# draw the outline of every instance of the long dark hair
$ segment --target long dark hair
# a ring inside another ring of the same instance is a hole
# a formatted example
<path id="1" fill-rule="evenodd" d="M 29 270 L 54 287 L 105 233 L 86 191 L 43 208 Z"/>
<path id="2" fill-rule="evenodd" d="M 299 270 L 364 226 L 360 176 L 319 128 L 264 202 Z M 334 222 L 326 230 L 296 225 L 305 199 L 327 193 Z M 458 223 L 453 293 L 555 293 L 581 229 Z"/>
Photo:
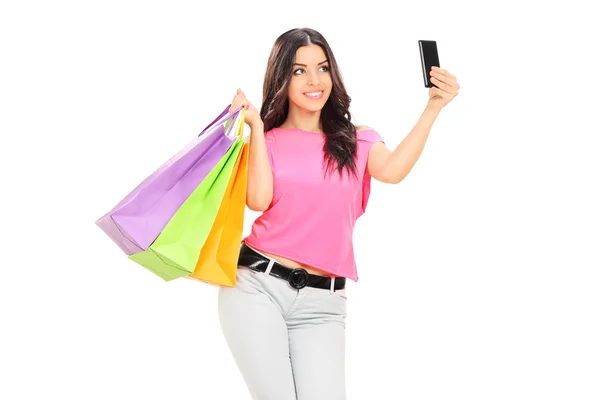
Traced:
<path id="1" fill-rule="evenodd" d="M 320 116 L 323 132 L 326 136 L 326 141 L 323 148 L 326 165 L 326 172 L 337 169 L 341 177 L 344 168 L 356 176 L 356 128 L 352 122 L 349 110 L 351 99 L 347 93 L 336 61 L 330 46 L 322 35 L 313 29 L 305 28 L 296 28 L 283 33 L 275 42 L 268 60 L 263 87 L 263 101 L 260 114 L 264 124 L 264 130 L 268 131 L 284 123 L 289 109 L 288 89 L 292 76 L 292 69 L 297 49 L 311 44 L 318 45 L 322 48 L 329 62 L 329 68 L 332 80 L 332 88 L 330 96 L 323 108 Z"/>

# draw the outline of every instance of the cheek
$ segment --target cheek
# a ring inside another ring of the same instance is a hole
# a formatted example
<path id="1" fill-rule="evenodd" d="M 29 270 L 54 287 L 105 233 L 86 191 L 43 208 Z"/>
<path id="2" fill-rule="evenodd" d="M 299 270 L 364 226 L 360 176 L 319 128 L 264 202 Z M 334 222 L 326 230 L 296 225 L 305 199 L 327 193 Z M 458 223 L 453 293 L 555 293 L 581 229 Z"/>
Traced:
<path id="1" fill-rule="evenodd" d="M 331 75 L 327 74 L 323 79 L 323 82 L 328 89 L 329 92 L 331 92 L 332 88 L 332 82 Z"/>
<path id="2" fill-rule="evenodd" d="M 299 84 L 293 80 L 290 83 L 288 90 L 288 97 L 292 99 L 299 99 L 303 97 L 302 89 L 300 84 Z"/>

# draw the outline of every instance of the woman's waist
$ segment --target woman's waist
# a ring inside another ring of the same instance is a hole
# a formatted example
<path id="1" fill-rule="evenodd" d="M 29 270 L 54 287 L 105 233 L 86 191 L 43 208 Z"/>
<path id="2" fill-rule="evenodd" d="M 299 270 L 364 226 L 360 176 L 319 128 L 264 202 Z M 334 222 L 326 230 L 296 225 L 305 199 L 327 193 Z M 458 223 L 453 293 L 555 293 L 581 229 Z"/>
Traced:
<path id="1" fill-rule="evenodd" d="M 352 252 L 352 244 L 350 243 L 349 249 L 338 249 L 339 251 L 331 247 L 323 248 L 312 246 L 306 243 L 302 245 L 298 243 L 291 245 L 287 239 L 285 244 L 281 242 L 282 237 L 277 240 L 265 240 L 265 237 L 251 234 L 243 240 L 247 245 L 256 251 L 286 267 L 291 269 L 302 268 L 314 275 L 339 277 L 339 274 L 332 273 L 332 265 L 336 265 L 344 264 L 347 259 L 347 251 Z M 336 245 L 340 246 L 339 241 Z"/>
<path id="2" fill-rule="evenodd" d="M 292 259 L 281 256 L 264 251 L 260 252 L 273 259 L 279 263 L 287 267 L 292 269 L 301 268 L 305 269 L 308 273 L 323 276 L 332 276 L 332 274 L 328 272 L 312 266 L 307 264 L 296 261 Z"/>

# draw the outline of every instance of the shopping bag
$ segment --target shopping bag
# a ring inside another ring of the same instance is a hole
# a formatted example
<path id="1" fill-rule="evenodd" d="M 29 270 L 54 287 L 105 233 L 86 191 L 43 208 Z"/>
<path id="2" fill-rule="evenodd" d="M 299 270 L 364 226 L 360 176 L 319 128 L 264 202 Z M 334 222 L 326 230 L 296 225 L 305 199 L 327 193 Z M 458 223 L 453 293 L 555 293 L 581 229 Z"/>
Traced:
<path id="1" fill-rule="evenodd" d="M 230 131 L 240 117 L 240 110 L 227 114 L 228 107 L 192 141 L 142 182 L 111 210 L 95 222 L 127 255 L 144 251 L 156 238 L 175 212 L 233 144 L 236 135 L 230 135 Z"/>
<path id="2" fill-rule="evenodd" d="M 243 229 L 247 184 L 248 153 L 249 149 L 247 144 L 244 144 L 239 159 L 239 165 L 235 167 L 214 223 L 206 241 L 200 253 L 194 272 L 187 277 L 188 278 L 200 280 L 213 285 L 234 287 L 236 283 L 236 274 L 238 266 L 238 260 Z"/>
<path id="3" fill-rule="evenodd" d="M 144 251 L 129 255 L 129 258 L 167 281 L 188 275 L 194 271 L 200 252 L 206 240 L 214 222 L 238 157 L 243 145 L 242 135 L 244 120 L 244 111 L 243 109 L 232 128 L 233 132 L 237 132 L 234 142 L 227 152 L 210 172 L 178 209 L 152 244 Z"/>

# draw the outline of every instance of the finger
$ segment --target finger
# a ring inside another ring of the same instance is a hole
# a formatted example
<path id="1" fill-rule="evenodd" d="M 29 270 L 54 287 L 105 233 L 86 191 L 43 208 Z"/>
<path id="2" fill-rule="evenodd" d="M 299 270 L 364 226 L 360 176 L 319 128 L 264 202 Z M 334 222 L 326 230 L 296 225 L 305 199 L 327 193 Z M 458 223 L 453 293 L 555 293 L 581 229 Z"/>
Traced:
<path id="1" fill-rule="evenodd" d="M 455 81 L 456 81 L 456 76 L 449 72 L 448 70 L 444 69 L 440 69 L 439 71 L 445 76 L 449 78 L 450 80 Z"/>
<path id="2" fill-rule="evenodd" d="M 436 71 L 431 71 L 431 76 L 436 78 L 441 81 L 449 84 L 452 80 L 452 78 L 440 72 Z"/>
<path id="3" fill-rule="evenodd" d="M 240 103 L 242 102 L 244 97 L 242 96 L 244 95 L 236 94 L 235 99 L 236 102 Z"/>
<path id="4" fill-rule="evenodd" d="M 238 88 L 236 93 L 241 95 L 245 97 L 245 95 L 243 91 L 239 88 Z"/>
<path id="5" fill-rule="evenodd" d="M 235 111 L 240 108 L 241 104 L 241 101 L 239 99 L 235 99 L 237 100 L 233 102 L 229 112 L 231 113 Z"/>
<path id="6" fill-rule="evenodd" d="M 233 112 L 243 107 L 247 109 L 246 104 L 241 101 L 236 101 L 231 108 L 231 112 Z"/>
<path id="7" fill-rule="evenodd" d="M 446 91 L 441 89 L 437 89 L 439 90 L 438 95 L 446 100 L 450 101 L 451 100 L 455 97 L 456 94 L 453 92 Z"/>
<path id="8" fill-rule="evenodd" d="M 438 72 L 444 75 L 448 75 L 448 71 L 445 69 L 441 68 L 440 67 L 438 71 L 440 71 Z"/>
<path id="9" fill-rule="evenodd" d="M 439 89 L 436 87 L 431 87 L 429 93 L 430 97 L 440 96 L 441 97 L 440 89 Z"/>
<path id="10" fill-rule="evenodd" d="M 456 96 L 457 93 L 453 91 L 448 91 L 441 89 L 437 89 L 437 90 L 436 94 L 439 96 L 449 100 Z"/>
<path id="11" fill-rule="evenodd" d="M 431 81 L 435 83 L 438 87 L 452 93 L 457 93 L 460 87 L 456 81 L 449 77 L 439 75 L 441 74 L 433 73 L 431 79 Z"/>
<path id="12" fill-rule="evenodd" d="M 234 110 L 234 105 L 235 105 L 239 98 L 239 95 L 235 94 L 237 95 L 234 95 L 232 100 L 231 101 L 231 102 L 230 113 L 233 108 Z"/>
<path id="13" fill-rule="evenodd" d="M 432 87 L 430 91 L 430 97 L 434 97 L 437 96 L 442 98 L 447 99 L 449 98 L 449 94 L 438 88 L 434 87 Z"/>
<path id="14" fill-rule="evenodd" d="M 451 86 L 448 84 L 435 77 L 432 76 L 430 79 L 433 84 L 439 88 L 447 91 L 450 90 L 451 90 Z"/>
<path id="15" fill-rule="evenodd" d="M 235 110 L 242 106 L 243 105 L 247 104 L 248 102 L 244 95 L 242 94 L 238 94 L 234 97 L 234 101 L 232 103 L 236 104 L 234 105 L 236 106 L 231 108 L 234 110 Z"/>
<path id="16" fill-rule="evenodd" d="M 453 77 L 450 75 L 443 77 L 444 82 L 456 89 L 460 88 L 459 87 L 458 83 L 455 77 Z"/>
<path id="17" fill-rule="evenodd" d="M 448 71 L 444 69 L 437 67 L 432 67 L 431 75 L 434 76 L 438 76 L 440 79 L 445 78 L 444 82 L 456 81 L 456 77 Z"/>
<path id="18" fill-rule="evenodd" d="M 456 89 L 457 91 L 457 88 L 458 84 L 450 78 L 442 75 L 438 73 L 432 73 L 431 80 L 433 82 L 440 88 L 450 91 L 454 91 Z"/>

